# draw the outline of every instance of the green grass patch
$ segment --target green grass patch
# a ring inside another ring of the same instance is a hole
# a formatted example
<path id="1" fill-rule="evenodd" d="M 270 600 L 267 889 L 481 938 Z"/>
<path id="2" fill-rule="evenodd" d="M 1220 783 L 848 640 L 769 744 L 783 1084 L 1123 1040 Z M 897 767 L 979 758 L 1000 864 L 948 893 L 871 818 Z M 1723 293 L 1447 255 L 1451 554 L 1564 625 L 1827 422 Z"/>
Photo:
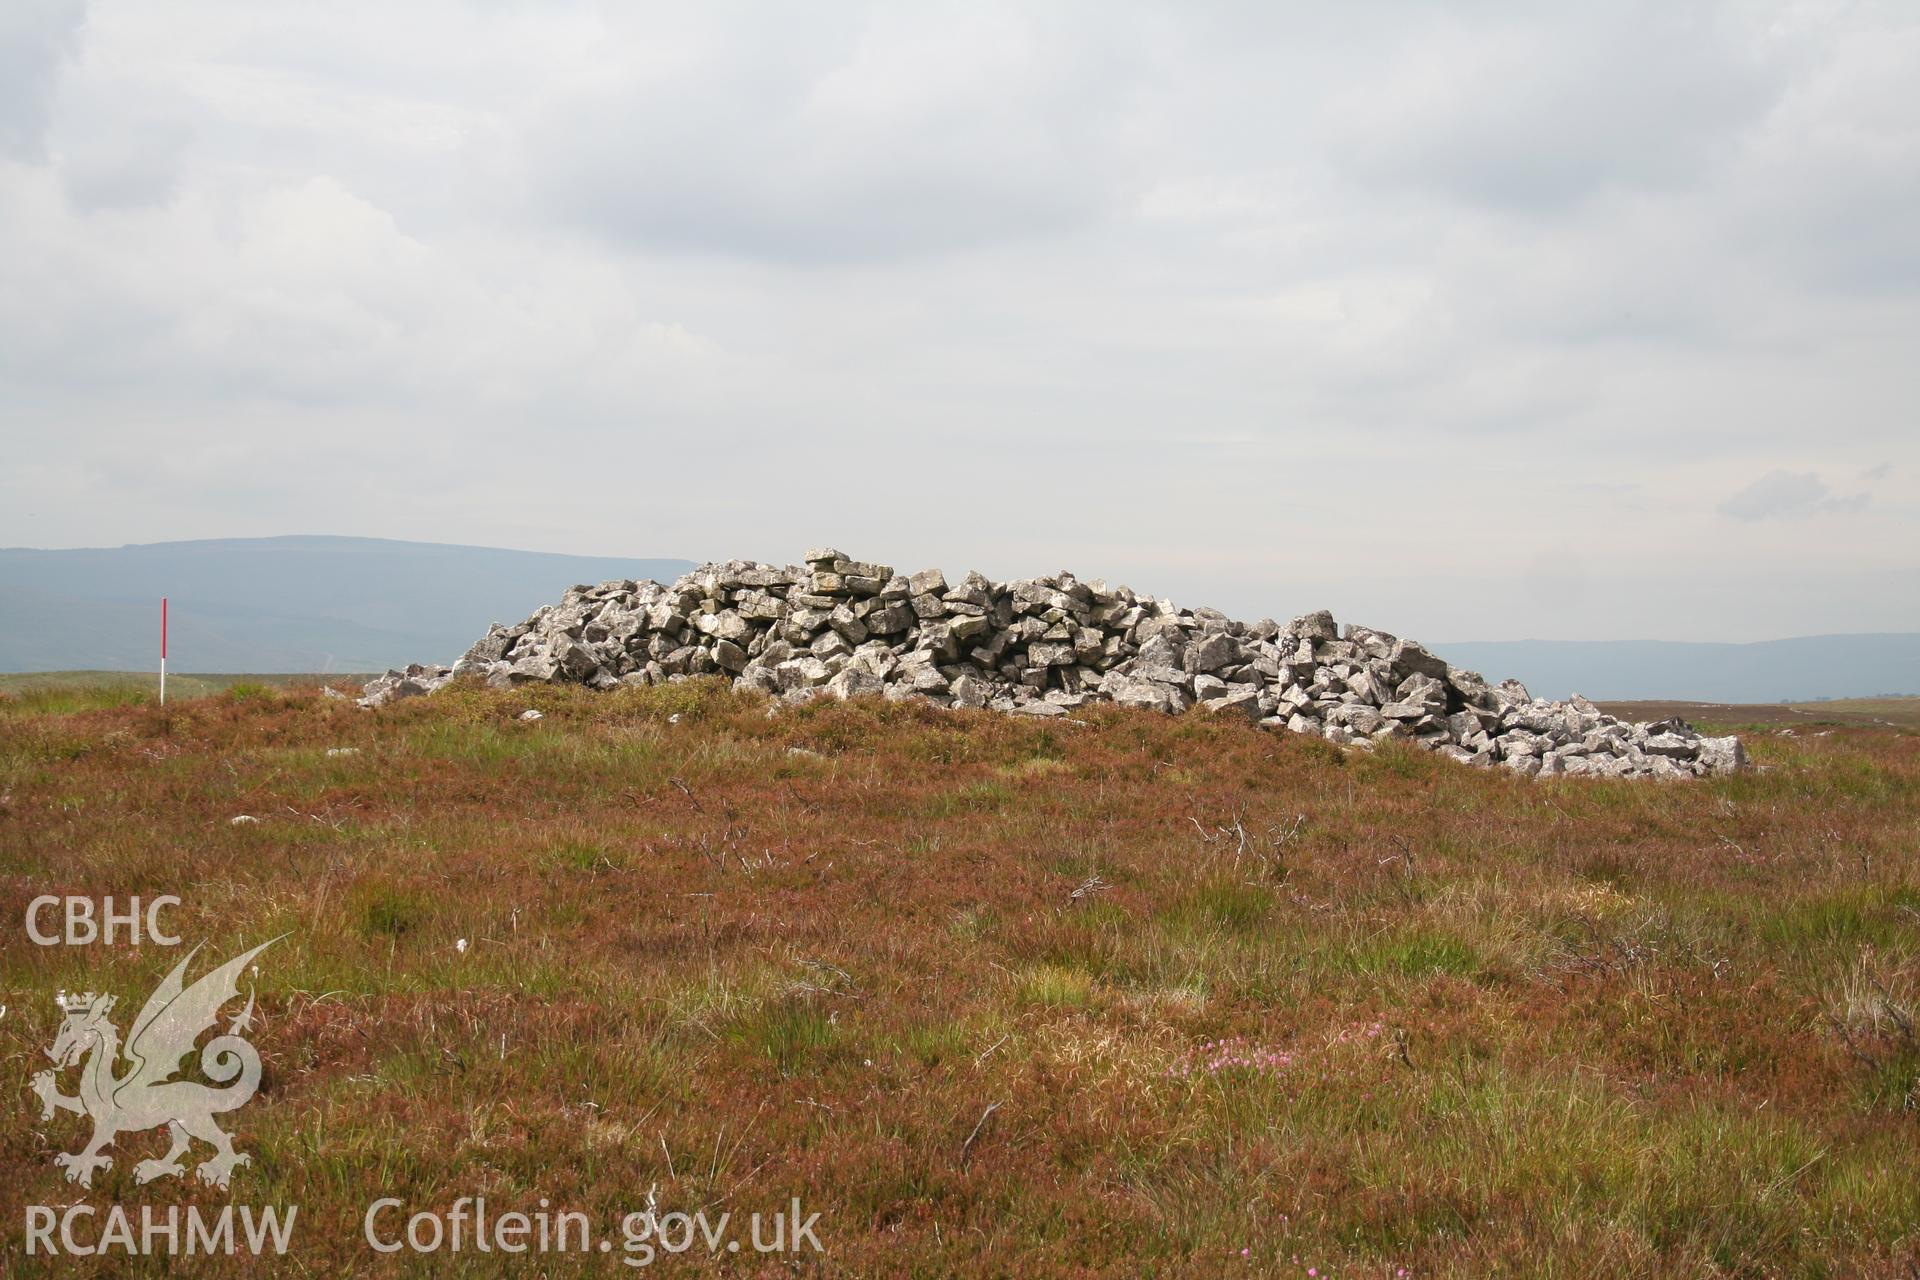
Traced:
<path id="1" fill-rule="evenodd" d="M 790 1075 L 806 1069 L 840 1042 L 840 1029 L 830 1013 L 819 1001 L 805 995 L 786 995 L 766 1002 L 740 1018 L 728 1032 L 730 1038 L 771 1061 L 782 1075 Z"/>
<path id="2" fill-rule="evenodd" d="M 1085 1007 L 1093 998 L 1094 983 L 1092 975 L 1082 970 L 1056 964 L 1043 963 L 1027 967 L 1015 976 L 1016 997 L 1021 1003 L 1052 1008 Z"/>
<path id="3" fill-rule="evenodd" d="M 1363 939 L 1341 956 L 1346 965 L 1360 974 L 1386 974 L 1415 978 L 1438 974 L 1465 977 L 1478 973 L 1482 962 L 1479 951 L 1469 942 L 1451 933 L 1426 928 L 1379 934 Z"/>
<path id="4" fill-rule="evenodd" d="M 428 917 L 428 903 L 414 891 L 397 886 L 381 884 L 361 889 L 355 914 L 363 934 L 372 939 L 397 940 L 417 930 Z"/>

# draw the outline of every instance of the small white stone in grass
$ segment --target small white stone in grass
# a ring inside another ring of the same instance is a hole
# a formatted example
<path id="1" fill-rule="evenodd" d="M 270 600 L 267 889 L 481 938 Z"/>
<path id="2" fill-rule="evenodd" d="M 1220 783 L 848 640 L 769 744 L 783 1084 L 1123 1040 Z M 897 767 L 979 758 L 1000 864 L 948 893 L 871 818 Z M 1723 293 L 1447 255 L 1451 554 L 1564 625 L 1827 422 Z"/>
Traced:
<path id="1" fill-rule="evenodd" d="M 238 826 L 252 824 L 256 824 L 260 821 L 257 817 L 247 814 L 241 814 L 235 816 L 230 819 L 230 825 Z"/>
<path id="2" fill-rule="evenodd" d="M 668 718 L 668 724 L 678 724 L 681 719 L 681 713 L 673 713 Z"/>
<path id="3" fill-rule="evenodd" d="M 533 722 L 542 719 L 543 715 L 539 710 L 530 708 L 520 713 L 517 719 L 523 722 Z"/>
<path id="4" fill-rule="evenodd" d="M 468 948 L 468 942 L 464 937 L 456 940 L 455 947 L 457 953 L 464 955 Z"/>
<path id="5" fill-rule="evenodd" d="M 328 748 L 325 753 L 328 758 L 336 758 L 356 755 L 360 753 L 360 748 L 344 747 Z"/>

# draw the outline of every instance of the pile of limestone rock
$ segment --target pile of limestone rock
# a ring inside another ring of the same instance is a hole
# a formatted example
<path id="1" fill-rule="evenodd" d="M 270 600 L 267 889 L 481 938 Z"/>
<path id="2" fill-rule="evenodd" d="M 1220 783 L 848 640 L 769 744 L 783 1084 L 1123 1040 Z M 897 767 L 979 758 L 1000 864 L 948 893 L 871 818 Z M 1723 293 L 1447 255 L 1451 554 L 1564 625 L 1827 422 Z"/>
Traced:
<path id="1" fill-rule="evenodd" d="M 702 566 L 669 586 L 628 580 L 576 587 L 517 626 L 494 625 L 453 667 L 413 666 L 369 682 L 362 706 L 430 692 L 465 674 L 499 685 L 566 681 L 601 688 L 719 675 L 783 701 L 868 695 L 1052 717 L 1097 700 L 1176 713 L 1195 709 L 1360 747 L 1400 738 L 1468 764 L 1500 765 L 1525 774 L 1685 777 L 1741 769 L 1745 759 L 1737 737 L 1704 738 L 1680 720 L 1638 725 L 1618 721 L 1577 696 L 1567 703 L 1536 700 L 1515 680 L 1497 684 L 1450 665 L 1418 643 L 1350 623 L 1342 632 L 1328 612 L 1249 624 L 1065 573 L 1001 584 L 974 573 L 952 584 L 937 569 L 906 575 L 823 548 L 807 552 L 805 568 L 736 561 Z"/>

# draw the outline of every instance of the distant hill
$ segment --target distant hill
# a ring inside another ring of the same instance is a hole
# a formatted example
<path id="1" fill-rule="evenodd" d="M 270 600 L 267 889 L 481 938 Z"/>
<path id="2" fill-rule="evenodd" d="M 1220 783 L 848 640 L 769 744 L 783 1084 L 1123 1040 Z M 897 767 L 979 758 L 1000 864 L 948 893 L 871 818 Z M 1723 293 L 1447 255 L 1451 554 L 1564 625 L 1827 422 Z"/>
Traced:
<path id="1" fill-rule="evenodd" d="M 1437 644 L 1431 647 L 1453 664 L 1475 670 L 1491 678 L 1519 678 L 1535 695 L 1559 699 L 1576 692 L 1598 700 L 1684 700 L 1744 703 L 1920 693 L 1920 632 L 1815 636 L 1741 644 L 1646 641 L 1486 641 Z"/>
<path id="2" fill-rule="evenodd" d="M 170 597 L 170 667 L 179 671 L 258 672 L 367 672 L 415 661 L 450 661 L 495 621 L 516 622 L 575 583 L 621 578 L 673 579 L 695 566 L 686 560 L 603 558 L 354 537 L 292 536 L 271 538 L 202 540 L 69 550 L 0 549 L 0 671 L 152 669 L 157 659 L 159 597 Z"/>
<path id="3" fill-rule="evenodd" d="M 348 537 L 292 536 L 174 542 L 72 550 L 0 549 L 0 672 L 153 669 L 157 655 L 158 598 L 172 600 L 170 667 L 179 672 L 372 672 L 413 661 L 450 661 L 495 621 L 516 622 L 575 583 L 621 578 L 672 580 L 695 566 L 690 560 L 572 556 L 480 547 Z M 1559 698 L 1578 692 L 1597 699 L 1760 702 L 1920 692 L 1920 633 L 1826 635 L 1742 645 L 1646 641 L 1462 641 L 1431 646 L 1449 661 L 1496 679 L 1516 676 L 1538 695 Z"/>

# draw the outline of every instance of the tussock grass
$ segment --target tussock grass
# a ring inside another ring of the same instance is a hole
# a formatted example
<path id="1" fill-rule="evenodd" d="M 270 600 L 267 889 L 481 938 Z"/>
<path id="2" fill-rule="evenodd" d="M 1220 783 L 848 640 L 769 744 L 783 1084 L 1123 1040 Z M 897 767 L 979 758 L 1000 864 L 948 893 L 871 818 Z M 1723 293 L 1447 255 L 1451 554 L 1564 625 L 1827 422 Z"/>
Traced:
<path id="1" fill-rule="evenodd" d="M 542 1197 L 613 1223 L 654 1189 L 666 1206 L 820 1210 L 826 1274 L 1319 1275 L 1909 1275 L 1920 1251 L 1920 736 L 1875 726 L 1753 741 L 1763 772 L 1687 785 L 1521 780 L 1394 748 L 1367 756 L 1223 722 L 1092 708 L 1065 725 L 883 702 L 768 710 L 713 681 L 657 689 L 459 689 L 371 714 L 297 686 L 231 690 L 160 709 L 134 691 L 77 685 L 0 697 L 0 909 L 17 921 L 37 893 L 181 895 L 169 923 L 213 958 L 280 934 L 257 979 L 264 1090 L 236 1119 L 248 1201 L 301 1204 L 300 1266 L 316 1274 L 403 1273 L 359 1244 L 358 1213 L 377 1194 L 444 1208 L 462 1194 L 524 1209 Z M 161 948 L 8 948 L 0 952 L 0 1060 L 24 1065 L 52 1038 L 54 989 L 96 986 L 135 1004 L 180 956 Z M 71 1116 L 41 1125 L 35 1109 L 0 1133 L 0 1218 L 71 1194 L 50 1159 L 81 1137 Z M 132 1185 L 152 1137 L 127 1138 L 95 1198 L 213 1198 Z M 447 1273 L 525 1270 L 470 1253 Z M 8 1274 L 57 1272 L 12 1252 Z"/>

